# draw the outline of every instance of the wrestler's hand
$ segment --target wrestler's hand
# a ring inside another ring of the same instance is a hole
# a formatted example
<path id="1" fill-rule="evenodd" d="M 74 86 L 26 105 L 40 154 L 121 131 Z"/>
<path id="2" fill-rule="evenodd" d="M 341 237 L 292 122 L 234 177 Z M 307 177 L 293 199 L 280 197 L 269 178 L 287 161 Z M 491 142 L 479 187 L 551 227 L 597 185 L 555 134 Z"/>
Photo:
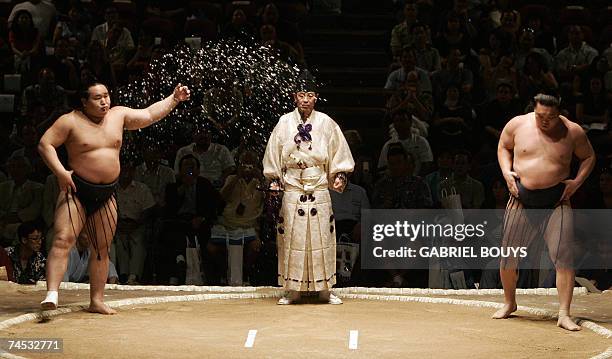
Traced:
<path id="1" fill-rule="evenodd" d="M 562 196 L 562 200 L 569 200 L 571 196 L 573 196 L 575 192 L 576 192 L 580 185 L 576 180 L 565 180 L 561 182 L 565 184 L 565 188 Z"/>
<path id="2" fill-rule="evenodd" d="M 511 171 L 508 172 L 504 173 L 504 178 L 507 184 L 509 190 L 512 195 L 517 198 L 519 197 L 518 188 L 516 184 L 516 180 L 519 179 L 518 173 Z"/>
<path id="3" fill-rule="evenodd" d="M 174 99 L 179 102 L 182 102 L 190 99 L 190 91 L 187 86 L 184 86 L 179 83 L 175 88 L 173 94 Z"/>
<path id="4" fill-rule="evenodd" d="M 67 192 L 65 193 L 71 192 L 76 193 L 76 186 L 73 181 L 72 176 L 73 172 L 72 170 L 68 171 L 67 170 L 62 173 L 58 175 L 57 176 L 59 188 L 61 192 Z"/>

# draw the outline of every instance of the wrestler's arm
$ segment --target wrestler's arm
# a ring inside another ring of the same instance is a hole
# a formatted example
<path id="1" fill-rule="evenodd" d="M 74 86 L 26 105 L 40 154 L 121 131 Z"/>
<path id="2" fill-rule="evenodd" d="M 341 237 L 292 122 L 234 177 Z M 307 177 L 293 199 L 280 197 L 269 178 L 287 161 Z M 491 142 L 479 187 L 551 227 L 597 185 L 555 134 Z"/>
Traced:
<path id="1" fill-rule="evenodd" d="M 46 164 L 58 179 L 58 183 L 61 191 L 67 191 L 71 188 L 76 192 L 76 188 L 71 179 L 71 171 L 67 171 L 59 159 L 57 153 L 56 148 L 65 143 L 69 136 L 71 131 L 70 113 L 60 117 L 44 134 L 39 141 L 38 150 L 42 158 Z"/>
<path id="2" fill-rule="evenodd" d="M 174 90 L 173 94 L 160 101 L 159 101 L 144 109 L 134 109 L 126 107 L 117 107 L 116 110 L 122 111 L 124 119 L 124 128 L 128 130 L 134 130 L 147 127 L 159 121 L 169 114 L 180 102 L 188 100 L 190 96 L 190 92 L 188 88 L 179 84 Z"/>
<path id="3" fill-rule="evenodd" d="M 591 144 L 588 139 L 586 133 L 579 125 L 572 123 L 571 129 L 574 140 L 574 154 L 580 162 L 580 165 L 576 176 L 574 180 L 576 185 L 576 189 L 582 185 L 588 177 L 594 167 L 596 160 L 595 154 Z"/>
<path id="4" fill-rule="evenodd" d="M 513 196 L 518 197 L 518 190 L 515 181 L 518 176 L 513 170 L 514 136 L 520 117 L 515 117 L 506 124 L 501 133 L 497 152 L 499 165 L 509 190 Z"/>

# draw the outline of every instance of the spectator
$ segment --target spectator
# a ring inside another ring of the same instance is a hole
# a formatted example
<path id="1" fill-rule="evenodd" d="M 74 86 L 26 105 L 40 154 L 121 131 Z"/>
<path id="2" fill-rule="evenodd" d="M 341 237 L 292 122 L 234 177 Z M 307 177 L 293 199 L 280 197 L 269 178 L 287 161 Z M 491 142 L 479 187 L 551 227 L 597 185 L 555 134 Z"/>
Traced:
<path id="1" fill-rule="evenodd" d="M 39 32 L 33 22 L 31 13 L 25 10 L 21 10 L 16 13 L 15 20 L 10 27 L 9 40 L 14 57 L 14 72 L 22 74 L 25 78 L 27 84 L 30 79 L 29 75 L 31 71 L 36 71 L 38 58 L 41 56 L 42 48 L 42 40 Z"/>
<path id="2" fill-rule="evenodd" d="M 372 198 L 373 208 L 386 209 L 399 209 L 397 208 L 410 209 L 429 208 L 433 205 L 429 189 L 426 184 L 421 178 L 414 175 L 415 161 L 413 155 L 405 150 L 403 146 L 394 143 L 388 147 L 387 155 L 388 167 L 389 171 L 376 183 Z"/>
<path id="3" fill-rule="evenodd" d="M 117 191 L 118 222 L 113 246 L 116 257 L 113 261 L 118 265 L 121 277 L 127 277 L 127 284 L 131 285 L 138 284 L 137 280 L 142 280 L 144 264 L 146 255 L 147 232 L 145 224 L 150 213 L 150 209 L 156 204 L 150 189 L 143 183 L 134 180 L 135 170 L 133 163 L 126 161 L 122 161 L 121 171 Z"/>
<path id="4" fill-rule="evenodd" d="M 519 86 L 519 94 L 522 99 L 530 99 L 539 93 L 554 91 L 558 88 L 558 84 L 554 75 L 550 72 L 545 60 L 542 55 L 536 52 L 531 52 L 525 59 L 525 65 L 520 75 Z"/>
<path id="5" fill-rule="evenodd" d="M 177 160 L 178 174 L 176 183 L 169 184 L 166 188 L 164 215 L 164 225 L 162 229 L 161 240 L 162 251 L 166 256 L 163 260 L 162 278 L 170 278 L 171 284 L 184 283 L 185 279 L 185 261 L 186 235 L 191 240 L 196 235 L 202 249 L 206 248 L 210 235 L 211 229 L 224 205 L 223 201 L 219 193 L 206 178 L 200 175 L 200 163 L 194 153 L 189 153 L 184 155 Z M 201 257 L 206 258 L 205 251 Z"/>
<path id="6" fill-rule="evenodd" d="M 574 75 L 581 75 L 586 71 L 593 60 L 598 55 L 598 51 L 587 44 L 584 40 L 584 35 L 581 26 L 577 25 L 573 25 L 568 28 L 568 37 L 569 43 L 567 47 L 559 51 L 555 59 L 557 73 L 561 82 L 564 83 L 569 83 L 572 79 Z"/>
<path id="7" fill-rule="evenodd" d="M 107 50 L 111 64 L 125 65 L 127 53 L 134 49 L 134 42 L 130 30 L 123 26 L 120 21 L 117 9 L 113 7 L 109 7 L 105 11 L 104 17 L 106 22 L 95 27 L 92 33 L 91 42 L 99 42 Z"/>
<path id="8" fill-rule="evenodd" d="M 45 271 L 46 259 L 44 255 L 41 251 L 42 242 L 44 241 L 44 237 L 42 229 L 36 222 L 25 222 L 19 225 L 17 231 L 19 242 L 15 247 L 6 247 L 6 252 L 11 260 L 13 271 L 13 281 L 20 284 L 36 284 L 37 281 L 45 279 Z"/>
<path id="9" fill-rule="evenodd" d="M 394 26 L 391 33 L 390 46 L 394 61 L 399 61 L 404 48 L 413 46 L 415 39 L 414 31 L 411 31 L 413 25 L 417 24 L 417 7 L 415 3 L 410 2 L 406 2 L 403 9 L 403 21 L 397 25 Z"/>
<path id="10" fill-rule="evenodd" d="M 300 59 L 304 59 L 304 52 L 301 41 L 301 35 L 297 26 L 293 23 L 281 19 L 277 6 L 273 3 L 268 3 L 263 9 L 261 17 L 261 25 L 274 25 L 279 40 L 289 43 L 297 52 Z"/>
<path id="11" fill-rule="evenodd" d="M 165 190 L 168 184 L 175 182 L 175 174 L 172 168 L 162 163 L 160 145 L 156 143 L 150 143 L 144 147 L 142 154 L 145 161 L 136 167 L 135 181 L 146 184 L 153 196 L 157 205 L 161 208 L 166 204 L 164 202 Z"/>
<path id="12" fill-rule="evenodd" d="M 488 47 L 482 48 L 479 53 L 480 67 L 484 69 L 489 69 L 497 66 L 503 56 L 508 56 L 512 51 L 512 38 L 509 34 L 498 29 L 492 31 L 488 37 Z"/>
<path id="13" fill-rule="evenodd" d="M 386 170 L 388 165 L 387 160 L 389 147 L 394 143 L 401 143 L 407 153 L 411 153 L 412 165 L 412 173 L 427 173 L 433 161 L 433 155 L 428 141 L 423 137 L 412 132 L 412 121 L 413 123 L 412 113 L 406 109 L 400 108 L 390 115 L 391 117 L 395 131 L 397 132 L 398 138 L 392 138 L 383 145 L 380 155 L 377 168 L 380 172 Z"/>
<path id="14" fill-rule="evenodd" d="M 359 186 L 365 189 L 367 193 L 371 193 L 374 183 L 372 167 L 374 163 L 373 159 L 364 151 L 363 141 L 360 134 L 357 130 L 344 130 L 343 134 L 348 144 L 355 163 L 354 169 L 350 176 L 351 183 Z"/>
<path id="15" fill-rule="evenodd" d="M 435 119 L 432 124 L 432 142 L 439 144 L 446 148 L 471 148 L 474 143 L 474 133 L 476 129 L 474 118 L 475 116 L 474 110 L 461 98 L 460 90 L 456 84 L 450 84 L 447 88 L 446 95 L 446 99 L 443 104 L 438 110 Z"/>
<path id="16" fill-rule="evenodd" d="M 175 163 L 174 167 L 175 173 L 180 174 L 180 159 L 187 155 L 191 154 L 196 157 L 200 165 L 198 167 L 201 176 L 210 181 L 216 188 L 220 188 L 229 174 L 235 170 L 235 163 L 230 152 L 226 146 L 212 142 L 212 136 L 209 128 L 200 127 L 193 133 L 193 143 L 183 147 L 177 151 Z"/>
<path id="17" fill-rule="evenodd" d="M 362 187 L 349 181 L 343 193 L 332 191 L 330 192 L 336 228 L 336 234 L 338 242 L 343 234 L 347 234 L 353 243 L 361 243 L 361 216 L 362 210 L 370 209 L 370 204 L 366 190 Z"/>
<path id="18" fill-rule="evenodd" d="M 233 39 L 243 41 L 252 41 L 253 38 L 255 38 L 255 31 L 253 25 L 249 23 L 246 15 L 243 9 L 237 7 L 232 14 L 231 21 L 223 29 L 221 33 L 223 38 Z"/>
<path id="19" fill-rule="evenodd" d="M 473 86 L 473 75 L 471 71 L 465 68 L 462 61 L 463 59 L 461 51 L 457 48 L 449 50 L 448 58 L 445 66 L 440 70 L 433 73 L 432 78 L 434 92 L 434 97 L 436 104 L 445 102 L 446 92 L 450 84 L 458 84 L 460 87 L 461 93 L 468 98 Z"/>
<path id="20" fill-rule="evenodd" d="M 413 71 L 407 74 L 406 80 L 402 85 L 391 97 L 387 103 L 387 110 L 391 113 L 400 108 L 405 108 L 413 112 L 416 118 L 412 128 L 419 134 L 426 137 L 428 133 L 428 123 L 430 122 L 433 111 L 433 98 L 431 92 L 424 92 L 420 91 L 417 72 Z"/>
<path id="21" fill-rule="evenodd" d="M 263 210 L 263 194 L 258 188 L 262 185 L 260 161 L 254 152 L 244 152 L 240 157 L 236 174 L 228 176 L 220 193 L 225 205 L 222 215 L 219 219 L 219 223 L 212 228 L 212 237 L 207 247 L 209 260 L 211 264 L 212 283 L 220 283 L 226 268 L 227 246 L 228 242 L 239 243 L 245 246 L 244 263 L 246 277 L 250 279 L 254 274 L 254 265 L 261 249 L 262 243 L 258 229 L 258 220 Z"/>
<path id="22" fill-rule="evenodd" d="M 266 46 L 271 47 L 284 62 L 290 63 L 294 63 L 303 64 L 303 59 L 300 55 L 299 52 L 288 43 L 283 41 L 278 41 L 276 33 L 276 29 L 273 25 L 267 24 L 261 26 L 260 31 L 260 37 L 262 45 Z"/>
<path id="23" fill-rule="evenodd" d="M 425 182 L 430 190 L 432 199 L 433 207 L 440 207 L 440 183 L 445 180 L 451 177 L 452 173 L 453 158 L 453 154 L 450 149 L 442 149 L 437 155 L 436 164 L 437 162 L 437 170 L 429 174 L 425 178 Z"/>
<path id="24" fill-rule="evenodd" d="M 42 68 L 38 75 L 38 83 L 27 87 L 23 91 L 21 112 L 22 116 L 32 119 L 38 128 L 45 129 L 57 118 L 68 110 L 68 99 L 65 90 L 55 82 L 55 73 L 50 68 Z"/>
<path id="25" fill-rule="evenodd" d="M 154 46 L 154 38 L 150 34 L 143 30 L 141 30 L 138 39 L 138 45 L 135 52 L 128 62 L 126 66 L 129 72 L 142 76 L 144 72 L 149 66 L 153 54 Z"/>
<path id="26" fill-rule="evenodd" d="M 22 147 L 17 143 L 11 137 L 13 131 L 14 123 L 10 118 L 4 118 L 0 123 L 0 168 L 3 168 L 6 161 L 14 151 Z"/>
<path id="27" fill-rule="evenodd" d="M 460 16 L 456 13 L 452 12 L 448 14 L 441 33 L 434 41 L 434 46 L 439 52 L 441 56 L 445 58 L 449 56 L 451 49 L 456 48 L 460 49 L 460 52 L 467 53 L 471 46 L 471 41 L 470 37 L 467 33 L 467 30 L 461 26 Z"/>
<path id="28" fill-rule="evenodd" d="M 584 96 L 579 98 L 576 105 L 576 118 L 580 123 L 588 125 L 596 123 L 606 125 L 609 123 L 609 103 L 606 98 L 606 94 L 603 88 L 603 80 L 599 77 L 591 77 L 589 81 L 589 87 Z"/>
<path id="29" fill-rule="evenodd" d="M 8 20 L 9 28 L 14 21 L 18 21 L 18 15 L 20 11 L 26 11 L 31 14 L 34 26 L 38 31 L 43 42 L 47 37 L 47 35 L 51 29 L 56 17 L 56 8 L 50 1 L 42 0 L 29 0 L 15 5 L 10 14 Z"/>
<path id="30" fill-rule="evenodd" d="M 22 147 L 14 151 L 11 155 L 11 157 L 26 157 L 32 167 L 32 172 L 28 178 L 39 183 L 44 183 L 47 177 L 50 172 L 41 157 L 38 151 L 38 145 L 40 137 L 36 127 L 30 123 L 25 123 L 18 128 L 18 136 Z"/>
<path id="31" fill-rule="evenodd" d="M 550 54 L 556 53 L 556 44 L 557 40 L 554 35 L 552 31 L 544 24 L 544 20 L 543 16 L 539 13 L 533 13 L 527 16 L 525 23 L 528 28 L 533 30 L 535 37 L 535 47 L 538 48 L 544 49 Z"/>
<path id="32" fill-rule="evenodd" d="M 28 160 L 24 157 L 10 157 L 6 166 L 11 179 L 0 184 L 0 213 L 0 234 L 5 242 L 11 243 L 16 237 L 17 229 L 21 223 L 35 220 L 40 217 L 42 209 L 43 185 L 39 183 L 31 181 L 28 178 L 32 168 Z"/>
<path id="33" fill-rule="evenodd" d="M 497 66 L 493 67 L 483 67 L 482 75 L 483 79 L 483 84 L 486 98 L 489 99 L 495 96 L 497 83 L 498 84 L 502 82 L 510 83 L 514 88 L 518 87 L 518 74 L 514 65 L 514 58 L 509 54 L 502 56 Z"/>
<path id="34" fill-rule="evenodd" d="M 68 38 L 58 38 L 55 43 L 54 51 L 52 56 L 48 56 L 43 60 L 46 67 L 52 70 L 55 75 L 57 84 L 66 90 L 71 92 L 71 94 L 75 94 L 78 87 L 78 70 L 79 66 L 78 61 L 75 61 L 74 58 L 69 58 L 70 54 L 70 44 Z"/>
<path id="35" fill-rule="evenodd" d="M 554 64 L 554 60 L 550 54 L 546 49 L 542 48 L 535 47 L 535 30 L 528 28 L 523 29 L 519 37 L 518 48 L 514 55 L 515 59 L 516 68 L 519 72 L 523 70 L 526 62 L 526 58 L 532 53 L 536 53 L 540 55 L 546 64 L 546 68 L 551 69 Z"/>
<path id="36" fill-rule="evenodd" d="M 456 153 L 453 160 L 453 173 L 450 178 L 445 180 L 440 183 L 440 189 L 443 190 L 450 194 L 453 188 L 460 196 L 463 209 L 480 209 L 484 201 L 484 187 L 480 181 L 474 179 L 468 174 L 471 166 L 472 157 L 469 151 L 462 150 Z"/>
<path id="37" fill-rule="evenodd" d="M 0 268 L 5 268 L 7 277 L 7 280 L 12 281 L 13 281 L 14 275 L 13 271 L 12 262 L 5 249 L 1 246 L 0 247 Z M 0 280 L 4 280 L 5 279 L 0 279 Z"/>
<path id="38" fill-rule="evenodd" d="M 514 89 L 511 84 L 503 82 L 497 85 L 496 97 L 492 100 L 485 103 L 478 112 L 479 123 L 483 128 L 483 145 L 489 146 L 487 150 L 496 153 L 500 135 L 503 128 L 510 119 L 521 114 L 523 109 L 518 99 L 514 98 Z"/>
<path id="39" fill-rule="evenodd" d="M 400 61 L 402 67 L 390 73 L 387 79 L 385 86 L 385 90 L 398 90 L 405 81 L 406 81 L 408 73 L 415 71 L 418 75 L 419 89 L 423 92 L 432 92 L 432 86 L 430 81 L 428 72 L 420 68 L 416 67 L 416 56 L 414 48 L 406 48 L 401 51 L 401 56 Z"/>
<path id="40" fill-rule="evenodd" d="M 108 84 L 110 88 L 114 88 L 117 84 L 117 81 L 114 68 L 111 64 L 108 54 L 100 41 L 94 41 L 90 43 L 87 53 L 87 57 L 85 62 L 81 68 L 81 80 L 83 84 L 84 75 L 83 71 L 89 72 L 89 76 L 93 76 L 99 81 Z"/>
<path id="41" fill-rule="evenodd" d="M 57 43 L 60 38 L 68 39 L 70 46 L 74 48 L 77 51 L 72 55 L 78 58 L 84 58 L 86 48 L 90 41 L 92 31 L 90 23 L 91 21 L 91 15 L 80 2 L 72 2 L 72 6 L 68 12 L 68 16 L 59 20 L 55 28 L 53 36 L 53 43 Z"/>
<path id="42" fill-rule="evenodd" d="M 74 247 L 71 248 L 68 259 L 67 268 L 62 281 L 65 282 L 71 282 L 80 283 L 89 281 L 89 263 L 91 256 L 90 242 L 84 230 L 79 236 Z M 118 275 L 114 263 L 109 260 L 109 265 L 107 283 L 112 284 L 118 284 Z"/>
<path id="43" fill-rule="evenodd" d="M 440 54 L 439 56 L 438 50 L 432 47 L 429 36 L 429 29 L 427 25 L 417 23 L 412 25 L 411 32 L 414 39 L 414 44 L 416 59 L 416 66 L 429 72 L 430 74 L 441 69 Z"/>

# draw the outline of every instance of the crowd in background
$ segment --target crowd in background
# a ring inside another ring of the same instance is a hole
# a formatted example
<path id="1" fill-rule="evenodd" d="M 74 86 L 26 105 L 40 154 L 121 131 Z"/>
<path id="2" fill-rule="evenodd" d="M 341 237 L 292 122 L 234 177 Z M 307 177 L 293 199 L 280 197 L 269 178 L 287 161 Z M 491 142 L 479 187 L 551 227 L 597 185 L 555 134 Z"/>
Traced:
<path id="1" fill-rule="evenodd" d="M 347 119 L 341 123 L 357 164 L 345 193 L 332 193 L 339 243 L 361 243 L 361 209 L 421 209 L 442 207 L 444 193 L 458 192 L 463 209 L 505 208 L 509 194 L 496 162 L 497 143 L 503 126 L 514 116 L 532 111 L 532 97 L 541 92 L 560 94 L 562 114 L 583 126 L 599 157 L 595 172 L 571 200 L 574 208 L 612 208 L 611 134 L 608 126 L 612 101 L 612 29 L 605 4 L 591 1 L 574 4 L 558 2 L 538 5 L 509 1 L 419 0 L 394 2 L 400 22 L 389 26 L 389 61 L 388 79 L 381 79 L 387 92 L 386 119 L 376 119 L 389 135 L 381 149 L 370 150 Z M 0 72 L 5 75 L 3 93 L 14 95 L 13 111 L 3 110 L 0 125 L 0 245 L 0 262 L 12 263 L 10 275 L 17 283 L 33 283 L 44 278 L 45 254 L 53 238 L 53 214 L 59 193 L 57 181 L 42 161 L 37 149 L 39 137 L 59 116 L 80 105 L 79 84 L 93 77 L 113 90 L 143 76 L 152 61 L 189 37 L 197 37 L 206 42 L 224 38 L 258 42 L 275 50 L 282 61 L 308 66 L 302 36 L 304 20 L 315 11 L 343 12 L 340 1 L 280 1 L 37 1 L 31 0 L 3 7 L 0 32 Z M 203 269 L 202 283 L 272 285 L 276 282 L 275 212 L 280 200 L 265 196 L 260 160 L 265 143 L 247 145 L 242 137 L 225 131 L 221 122 L 211 114 L 207 125 L 198 126 L 189 136 L 174 138 L 171 146 L 143 140 L 123 162 L 117 194 L 119 215 L 108 282 L 180 284 L 191 281 L 186 275 L 189 248 L 198 248 Z M 359 258 L 347 259 L 348 246 L 339 246 L 341 285 L 403 286 L 428 287 L 428 271 L 361 270 Z M 88 240 L 82 235 L 72 252 L 66 280 L 87 281 Z M 466 271 L 467 286 L 500 287 L 499 279 L 478 271 Z M 604 270 L 582 273 L 603 289 L 610 288 L 610 273 Z M 239 257 L 241 278 L 235 278 L 236 256 L 231 245 L 238 243 L 244 251 Z M 225 94 L 211 94 L 215 98 L 238 98 L 230 87 Z M 522 286 L 542 286 L 542 281 L 523 281 Z"/>

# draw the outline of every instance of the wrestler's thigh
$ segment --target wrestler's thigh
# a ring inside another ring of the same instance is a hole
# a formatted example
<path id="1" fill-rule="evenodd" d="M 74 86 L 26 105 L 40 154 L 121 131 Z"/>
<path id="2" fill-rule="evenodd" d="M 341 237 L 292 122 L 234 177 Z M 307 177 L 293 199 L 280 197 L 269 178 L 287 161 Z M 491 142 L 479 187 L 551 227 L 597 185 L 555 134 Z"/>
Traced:
<path id="1" fill-rule="evenodd" d="M 544 233 L 544 240 L 547 245 L 550 257 L 553 263 L 558 267 L 569 268 L 573 267 L 574 237 L 574 221 L 572 207 L 567 203 L 563 203 L 554 209 L 548 220 Z"/>
<path id="2" fill-rule="evenodd" d="M 67 194 L 64 192 L 60 192 L 56 204 L 54 216 L 54 226 L 55 238 L 63 238 L 73 240 L 79 235 L 85 224 L 86 218 L 85 210 L 78 198 L 71 194 Z"/>

